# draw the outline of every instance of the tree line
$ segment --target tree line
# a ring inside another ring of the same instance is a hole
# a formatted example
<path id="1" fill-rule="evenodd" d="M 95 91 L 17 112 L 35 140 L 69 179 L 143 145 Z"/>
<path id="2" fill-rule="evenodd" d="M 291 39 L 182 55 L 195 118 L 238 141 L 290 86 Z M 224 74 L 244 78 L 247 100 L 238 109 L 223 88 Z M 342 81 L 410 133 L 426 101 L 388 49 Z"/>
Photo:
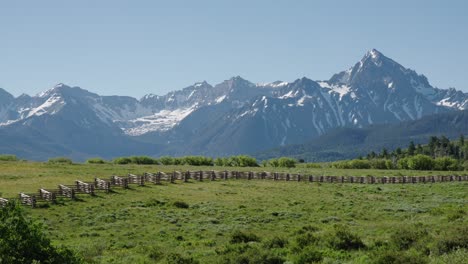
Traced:
<path id="1" fill-rule="evenodd" d="M 379 153 L 372 151 L 365 157 L 360 157 L 357 159 L 346 161 L 333 162 L 331 166 L 336 168 L 349 169 L 398 169 L 421 170 L 429 170 L 452 171 L 468 170 L 468 142 L 462 134 L 458 140 L 454 140 L 450 141 L 447 137 L 443 136 L 439 137 L 435 136 L 431 136 L 427 145 L 415 144 L 412 140 L 406 149 L 399 148 L 390 151 L 385 148 Z"/>
<path id="2" fill-rule="evenodd" d="M 240 167 L 259 167 L 260 165 L 258 161 L 253 157 L 246 155 L 236 155 L 236 156 L 212 158 L 213 157 L 199 156 L 189 156 L 179 157 L 163 156 L 158 158 L 154 158 L 147 156 L 142 156 L 120 157 L 110 161 L 106 161 L 101 158 L 96 158 L 88 159 L 85 163 L 92 164 L 100 164 L 111 163 L 123 165 L 126 164 L 149 165 L 179 165 L 202 166 Z M 286 157 L 281 157 L 279 158 L 262 161 L 261 166 L 266 167 L 284 167 L 291 168 L 296 166 L 297 161 L 294 159 Z"/>

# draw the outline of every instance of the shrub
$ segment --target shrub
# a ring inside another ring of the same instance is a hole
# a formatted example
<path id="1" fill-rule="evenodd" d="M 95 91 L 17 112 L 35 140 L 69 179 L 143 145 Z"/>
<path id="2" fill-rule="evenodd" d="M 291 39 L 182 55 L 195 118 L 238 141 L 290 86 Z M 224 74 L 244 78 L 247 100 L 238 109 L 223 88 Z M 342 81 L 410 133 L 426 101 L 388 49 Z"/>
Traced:
<path id="1" fill-rule="evenodd" d="M 209 157 L 199 156 L 188 156 L 180 158 L 181 162 L 181 164 L 184 164 L 194 166 L 213 166 L 213 159 Z"/>
<path id="2" fill-rule="evenodd" d="M 362 248 L 365 248 L 365 244 L 362 241 L 357 235 L 350 232 L 346 227 L 342 226 L 336 226 L 334 235 L 330 240 L 329 242 L 330 246 L 336 249 L 341 250 L 354 250 Z"/>
<path id="3" fill-rule="evenodd" d="M 318 169 L 322 168 L 321 164 L 317 163 L 306 163 L 306 168 L 318 168 Z"/>
<path id="4" fill-rule="evenodd" d="M 463 164 L 462 166 L 465 171 L 468 171 L 468 160 L 466 160 Z"/>
<path id="5" fill-rule="evenodd" d="M 434 160 L 430 157 L 425 155 L 419 154 L 408 159 L 408 168 L 412 170 L 432 170 L 434 166 Z"/>
<path id="6" fill-rule="evenodd" d="M 235 156 L 220 158 L 216 158 L 214 161 L 214 165 L 218 166 L 231 167 L 258 167 L 259 165 L 256 159 L 252 157 L 245 155 L 237 155 L 239 156 Z"/>
<path id="7" fill-rule="evenodd" d="M 378 264 L 423 264 L 427 263 L 427 258 L 424 256 L 415 252 L 404 252 L 392 250 L 387 250 L 389 251 L 379 252 L 374 258 L 374 259 L 373 263 Z"/>
<path id="8" fill-rule="evenodd" d="M 278 159 L 271 159 L 267 161 L 267 164 L 273 167 L 279 167 L 279 163 Z"/>
<path id="9" fill-rule="evenodd" d="M 409 162 L 409 158 L 402 158 L 397 161 L 397 167 L 398 169 L 402 169 L 406 170 L 409 169 L 408 162 Z"/>
<path id="10" fill-rule="evenodd" d="M 286 157 L 282 157 L 278 159 L 279 167 L 290 168 L 292 168 L 296 166 L 297 161 L 294 159 Z"/>
<path id="11" fill-rule="evenodd" d="M 1 155 L 0 156 L 0 161 L 16 161 L 18 160 L 16 156 L 17 155 L 3 154 Z"/>
<path id="12" fill-rule="evenodd" d="M 64 157 L 55 157 L 57 158 L 52 158 L 48 160 L 48 163 L 53 164 L 71 164 L 73 163 L 71 159 Z"/>
<path id="13" fill-rule="evenodd" d="M 288 244 L 288 240 L 284 238 L 276 236 L 271 239 L 266 241 L 265 244 L 266 247 L 270 249 L 275 248 L 284 248 Z"/>
<path id="14" fill-rule="evenodd" d="M 452 264 L 461 263 L 465 263 L 468 258 L 468 250 L 466 249 L 458 249 L 446 254 L 439 256 L 431 256 L 431 260 L 430 263 L 433 264 L 441 264 L 454 263 Z"/>
<path id="15" fill-rule="evenodd" d="M 234 264 L 283 264 L 286 260 L 274 250 L 270 250 L 262 248 L 258 245 L 247 244 L 232 244 L 227 246 L 225 250 L 217 253 L 222 255 L 220 261 L 217 263 Z"/>
<path id="16" fill-rule="evenodd" d="M 230 242 L 233 243 L 241 243 L 256 242 L 260 241 L 260 238 L 256 235 L 252 233 L 245 233 L 241 231 L 237 230 L 239 231 L 235 231 L 231 236 L 231 238 Z"/>
<path id="17" fill-rule="evenodd" d="M 159 158 L 159 163 L 163 165 L 174 165 L 175 161 L 176 160 L 172 157 L 168 156 L 163 156 Z"/>
<path id="18" fill-rule="evenodd" d="M 236 156 L 233 156 L 228 158 L 224 166 L 243 167 L 257 167 L 259 166 L 256 159 L 252 157 L 245 155 L 240 155 Z"/>
<path id="19" fill-rule="evenodd" d="M 296 237 L 295 241 L 298 248 L 303 248 L 316 243 L 319 241 L 319 238 L 315 235 L 309 232 L 307 232 L 302 234 L 301 234 Z"/>
<path id="20" fill-rule="evenodd" d="M 453 231 L 449 233 L 444 234 L 444 235 L 441 240 L 437 241 L 436 248 L 436 253 L 440 255 L 441 254 L 445 254 L 455 250 L 458 248 L 464 249 L 468 249 L 468 229 L 468 228 L 467 226 L 459 227 Z"/>
<path id="21" fill-rule="evenodd" d="M 92 158 L 85 161 L 87 162 L 85 163 L 90 164 L 105 164 L 106 162 L 101 158 Z"/>
<path id="22" fill-rule="evenodd" d="M 439 157 L 441 158 L 436 158 L 434 161 L 434 170 L 444 171 L 451 170 L 451 171 L 458 170 L 458 161 L 455 159 L 448 157 Z"/>
<path id="23" fill-rule="evenodd" d="M 187 209 L 189 208 L 189 204 L 185 203 L 187 202 L 180 201 L 176 201 L 175 203 L 174 201 L 174 206 L 178 208 Z"/>
<path id="24" fill-rule="evenodd" d="M 308 247 L 304 249 L 303 250 L 299 255 L 298 255 L 296 260 L 295 263 L 300 264 L 317 263 L 323 260 L 323 254 L 319 251 L 316 249 L 312 247 Z"/>
<path id="25" fill-rule="evenodd" d="M 115 159 L 112 161 L 116 164 L 120 164 L 121 165 L 125 164 L 129 164 L 133 161 L 130 158 L 126 157 L 120 157 Z"/>
<path id="26" fill-rule="evenodd" d="M 370 169 L 371 167 L 371 162 L 368 160 L 351 160 L 349 165 L 354 169 Z"/>
<path id="27" fill-rule="evenodd" d="M 219 158 L 219 157 L 214 160 L 214 165 L 219 166 L 223 166 L 227 167 L 228 165 L 228 159 L 226 158 Z"/>
<path id="28" fill-rule="evenodd" d="M 387 169 L 386 160 L 384 159 L 373 159 L 371 160 L 370 161 L 370 165 L 372 169 Z"/>
<path id="29" fill-rule="evenodd" d="M 292 168 L 296 166 L 297 161 L 294 159 L 286 157 L 281 157 L 277 159 L 272 159 L 268 160 L 267 164 L 272 167 L 277 167 Z"/>
<path id="30" fill-rule="evenodd" d="M 27 219 L 23 214 L 22 209 L 16 203 L 9 203 L 6 207 L 0 208 L 0 263 L 80 263 L 80 260 L 73 252 L 66 248 L 57 248 L 53 246 L 48 238 L 44 234 L 40 226 L 31 220 Z"/>
<path id="31" fill-rule="evenodd" d="M 397 165 L 393 163 L 392 160 L 387 159 L 386 161 L 385 159 L 386 168 L 390 170 L 398 168 L 395 166 Z"/>
<path id="32" fill-rule="evenodd" d="M 331 167 L 339 169 L 352 169 L 350 162 L 346 161 L 336 161 L 331 163 Z"/>
<path id="33" fill-rule="evenodd" d="M 417 226 L 413 226 L 409 228 L 406 227 L 397 229 L 391 236 L 391 242 L 398 248 L 402 250 L 404 250 L 408 249 L 425 236 L 427 235 L 427 231 Z"/>
<path id="34" fill-rule="evenodd" d="M 146 165 L 157 164 L 157 161 L 154 159 L 150 157 L 146 156 L 132 156 L 131 158 L 130 156 L 131 162 L 131 163 L 141 165 Z"/>
<path id="35" fill-rule="evenodd" d="M 193 264 L 200 263 L 191 257 L 185 257 L 178 253 L 171 253 L 167 255 L 166 259 L 166 263 L 169 264 Z"/>

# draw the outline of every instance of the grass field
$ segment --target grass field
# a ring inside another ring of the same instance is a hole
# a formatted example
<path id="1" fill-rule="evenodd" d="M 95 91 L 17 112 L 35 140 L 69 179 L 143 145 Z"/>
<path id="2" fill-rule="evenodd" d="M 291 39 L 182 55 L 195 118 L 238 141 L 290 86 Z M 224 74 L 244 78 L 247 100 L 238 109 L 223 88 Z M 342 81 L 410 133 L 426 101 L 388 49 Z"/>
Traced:
<path id="1" fill-rule="evenodd" d="M 80 201 L 64 201 L 46 208 L 26 209 L 28 214 L 44 224 L 47 232 L 55 244 L 66 245 L 80 254 L 87 263 L 240 263 L 310 263 L 314 262 L 331 263 L 463 263 L 468 257 L 468 198 L 468 182 L 404 185 L 325 184 L 302 182 L 288 182 L 229 180 L 153 185 L 142 187 L 133 186 L 127 190 L 115 188 L 112 194 L 99 193 L 95 198 L 80 194 Z M 0 191 L 2 197 L 16 196 L 19 191 L 34 192 L 40 187 L 54 187 L 60 183 L 71 184 L 75 179 L 90 180 L 96 177 L 108 177 L 113 174 L 122 175 L 150 171 L 196 170 L 205 169 L 224 170 L 216 167 L 202 168 L 149 166 L 83 165 L 54 165 L 24 162 L 0 163 Z M 445 174 L 440 172 L 315 169 L 296 168 L 288 171 L 321 175 L 431 175 Z"/>

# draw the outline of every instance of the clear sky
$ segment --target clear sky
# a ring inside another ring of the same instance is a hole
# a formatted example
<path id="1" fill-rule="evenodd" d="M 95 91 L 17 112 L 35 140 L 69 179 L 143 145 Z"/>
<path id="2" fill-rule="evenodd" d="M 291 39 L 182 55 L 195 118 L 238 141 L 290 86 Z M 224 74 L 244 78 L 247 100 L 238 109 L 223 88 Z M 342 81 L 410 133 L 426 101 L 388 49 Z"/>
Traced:
<path id="1" fill-rule="evenodd" d="M 140 97 L 148 93 L 162 94 L 204 80 L 214 84 L 238 75 L 253 82 L 291 81 L 304 76 L 316 80 L 330 79 L 331 75 L 351 66 L 361 58 L 368 49 L 375 48 L 405 66 L 427 76 L 432 85 L 442 88 L 454 87 L 468 93 L 468 1 L 397 0 L 387 1 L 370 0 L 316 1 L 213 0 L 157 1 L 82 0 L 78 1 L 50 0 L 12 1 L 0 0 L 0 86 L 16 96 L 22 93 L 35 94 L 61 82 L 105 95 L 125 95 Z"/>

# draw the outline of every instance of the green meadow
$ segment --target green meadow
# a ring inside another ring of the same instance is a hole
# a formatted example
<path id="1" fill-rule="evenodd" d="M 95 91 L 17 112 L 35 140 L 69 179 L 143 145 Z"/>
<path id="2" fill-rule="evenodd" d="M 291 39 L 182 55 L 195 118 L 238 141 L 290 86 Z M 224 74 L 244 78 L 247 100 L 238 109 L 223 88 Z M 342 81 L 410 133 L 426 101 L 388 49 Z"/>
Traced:
<path id="1" fill-rule="evenodd" d="M 87 263 L 462 263 L 468 259 L 468 182 L 455 182 L 426 184 L 384 185 L 336 184 L 258 180 L 218 180 L 211 181 L 139 186 L 133 185 L 127 190 L 116 187 L 108 194 L 99 191 L 95 197 L 80 194 L 77 202 L 61 198 L 57 204 L 33 209 L 24 207 L 28 216 L 42 223 L 46 233 L 55 245 L 63 245 L 73 250 Z M 457 174 L 453 172 L 431 172 L 417 171 L 316 169 L 300 167 L 290 169 L 274 168 L 236 168 L 175 166 L 54 164 L 27 162 L 1 162 L 0 167 L 0 197 L 14 197 L 20 192 L 36 192 L 39 187 L 56 188 L 57 184 L 71 184 L 78 179 L 88 181 L 95 177 L 106 178 L 113 175 L 139 174 L 143 172 L 201 170 L 262 170 L 320 175 L 381 176 Z"/>

